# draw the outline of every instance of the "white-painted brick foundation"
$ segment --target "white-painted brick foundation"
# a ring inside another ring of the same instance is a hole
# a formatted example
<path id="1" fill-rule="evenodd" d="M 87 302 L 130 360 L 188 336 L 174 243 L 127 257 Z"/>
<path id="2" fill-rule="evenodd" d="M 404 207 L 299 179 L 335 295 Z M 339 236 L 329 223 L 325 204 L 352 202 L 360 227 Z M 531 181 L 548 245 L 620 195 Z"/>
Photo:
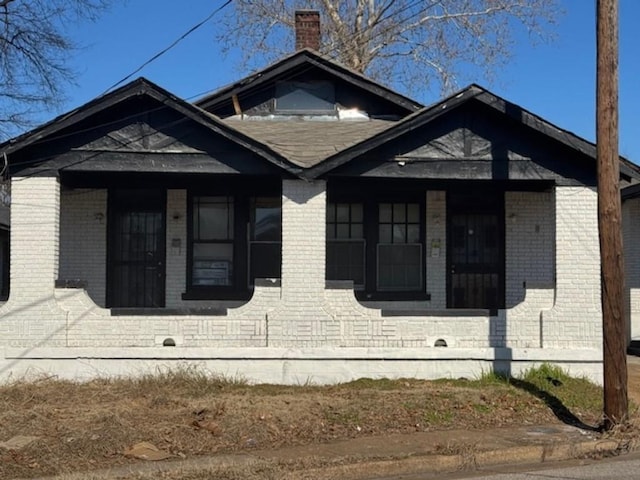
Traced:
<path id="1" fill-rule="evenodd" d="M 106 256 L 106 191 L 75 190 L 61 193 L 55 178 L 18 178 L 13 180 L 12 235 L 12 284 L 10 300 L 0 309 L 0 330 L 5 361 L 0 360 L 0 376 L 19 375 L 35 369 L 72 377 L 137 373 L 160 365 L 191 361 L 224 375 L 241 375 L 253 381 L 330 383 L 365 376 L 470 377 L 492 368 L 516 372 L 547 359 L 600 382 L 602 373 L 598 250 L 595 191 L 589 188 L 558 187 L 552 192 L 506 194 L 506 256 L 507 308 L 496 315 L 439 315 L 446 305 L 446 192 L 426 191 L 427 273 L 426 288 L 432 299 L 420 305 L 435 314 L 384 316 L 382 310 L 359 304 L 350 288 L 325 287 L 325 233 L 326 183 L 285 180 L 282 187 L 283 259 L 281 283 L 260 282 L 249 302 L 228 310 L 227 315 L 114 316 L 104 307 L 105 266 L 97 260 Z M 167 190 L 167 306 L 172 308 L 213 303 L 182 301 L 186 272 L 186 190 Z M 59 275 L 88 281 L 87 289 L 53 287 Z M 177 347 L 162 347 L 164 339 L 172 338 Z M 434 348 L 436 340 L 445 340 L 448 348 Z M 441 252 L 431 254 L 438 244 Z"/>

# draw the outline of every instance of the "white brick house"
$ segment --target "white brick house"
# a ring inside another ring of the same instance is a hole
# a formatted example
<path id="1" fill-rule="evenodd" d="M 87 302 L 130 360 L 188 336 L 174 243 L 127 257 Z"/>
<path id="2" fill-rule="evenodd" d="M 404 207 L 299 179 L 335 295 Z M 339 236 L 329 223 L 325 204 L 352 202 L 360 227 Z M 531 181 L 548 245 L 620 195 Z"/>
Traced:
<path id="1" fill-rule="evenodd" d="M 9 161 L 12 180 L 10 298 L 0 309 L 0 377 L 37 370 L 73 377 L 135 373 L 159 365 L 194 362 L 219 373 L 264 382 L 338 382 L 364 376 L 470 377 L 493 368 L 513 373 L 542 361 L 551 361 L 599 381 L 602 374 L 599 247 L 597 234 L 595 146 L 474 84 L 427 108 L 308 50 L 303 50 L 192 105 L 142 78 L 1 146 Z M 636 184 L 638 172 L 625 161 L 621 163 L 621 183 Z"/>

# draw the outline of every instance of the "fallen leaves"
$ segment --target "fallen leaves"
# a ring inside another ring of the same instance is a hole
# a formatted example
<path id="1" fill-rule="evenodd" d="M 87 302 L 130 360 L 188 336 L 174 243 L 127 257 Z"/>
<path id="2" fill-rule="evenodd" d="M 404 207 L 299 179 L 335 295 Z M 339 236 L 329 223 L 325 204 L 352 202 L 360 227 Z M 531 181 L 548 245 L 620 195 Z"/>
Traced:
<path id="1" fill-rule="evenodd" d="M 125 450 L 123 453 L 125 457 L 151 461 L 158 461 L 167 459 L 174 456 L 169 453 L 161 450 L 150 442 L 140 442 Z"/>

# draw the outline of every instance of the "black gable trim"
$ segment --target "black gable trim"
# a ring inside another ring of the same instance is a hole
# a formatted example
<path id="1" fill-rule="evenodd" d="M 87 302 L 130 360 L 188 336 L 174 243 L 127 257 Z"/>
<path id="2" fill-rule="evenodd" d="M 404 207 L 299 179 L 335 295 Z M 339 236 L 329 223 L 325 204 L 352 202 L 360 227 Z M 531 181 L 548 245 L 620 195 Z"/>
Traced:
<path id="1" fill-rule="evenodd" d="M 594 144 L 554 125 L 515 104 L 509 102 L 495 95 L 475 83 L 454 94 L 431 106 L 426 107 L 396 123 L 388 129 L 371 138 L 365 140 L 328 158 L 323 162 L 304 172 L 304 177 L 308 179 L 314 179 L 324 175 L 358 157 L 362 157 L 387 143 L 434 121 L 469 102 L 478 101 L 507 116 L 516 122 L 558 142 L 572 151 L 594 161 L 593 169 L 595 169 L 596 150 Z M 624 157 L 620 157 L 620 165 L 621 177 L 626 180 L 633 178 L 640 179 L 640 169 Z"/>
<path id="2" fill-rule="evenodd" d="M 318 68 L 339 79 L 366 91 L 396 105 L 409 114 L 418 110 L 423 106 L 419 103 L 392 90 L 380 84 L 309 49 L 304 49 L 249 76 L 195 102 L 198 107 L 208 111 L 212 111 L 220 108 L 231 102 L 234 95 L 238 95 L 249 90 L 255 90 L 275 81 L 306 64 Z"/>
<path id="3" fill-rule="evenodd" d="M 377 135 L 361 142 L 328 158 L 323 162 L 305 172 L 304 177 L 308 179 L 315 179 L 348 162 L 359 156 L 367 153 L 376 148 L 429 122 L 433 121 L 440 116 L 471 98 L 475 97 L 479 92 L 471 88 L 465 90 L 453 95 L 433 106 L 421 110 L 398 122 L 385 131 L 381 132 Z"/>
<path id="4" fill-rule="evenodd" d="M 111 93 L 97 98 L 78 108 L 60 116 L 42 126 L 6 142 L 0 146 L 0 152 L 9 156 L 9 164 L 11 168 L 11 155 L 57 134 L 61 134 L 61 137 L 75 135 L 75 132 L 69 131 L 70 127 L 75 126 L 95 115 L 117 106 L 133 98 L 146 96 L 198 123 L 211 131 L 265 159 L 289 173 L 298 176 L 302 170 L 289 162 L 283 157 L 266 146 L 225 124 L 214 116 L 179 98 L 144 78 L 139 78 Z"/>
<path id="5" fill-rule="evenodd" d="M 595 160 L 597 157 L 595 144 L 584 139 L 571 132 L 561 128 L 549 122 L 527 110 L 521 107 L 495 95 L 483 88 L 483 92 L 476 96 L 476 99 L 521 123 Z M 640 179 L 640 169 L 627 159 L 620 155 L 620 174 L 626 180 L 634 178 Z"/>

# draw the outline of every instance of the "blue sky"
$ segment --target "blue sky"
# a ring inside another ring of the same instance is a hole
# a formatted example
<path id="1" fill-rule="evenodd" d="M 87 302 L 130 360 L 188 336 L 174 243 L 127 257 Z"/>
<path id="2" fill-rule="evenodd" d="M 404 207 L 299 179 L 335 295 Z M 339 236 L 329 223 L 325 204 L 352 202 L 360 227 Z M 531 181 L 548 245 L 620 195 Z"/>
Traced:
<path id="1" fill-rule="evenodd" d="M 498 95 L 523 107 L 559 126 L 591 141 L 595 141 L 595 0 L 560 0 L 566 13 L 557 26 L 555 43 L 532 46 L 526 41 L 516 44 L 513 61 L 491 83 L 479 77 L 476 82 L 488 88 Z M 130 0 L 123 5 L 116 5 L 96 23 L 78 25 L 68 31 L 84 47 L 70 58 L 72 67 L 78 71 L 77 85 L 68 87 L 68 99 L 62 111 L 77 107 L 99 95 L 210 14 L 223 0 L 189 0 L 183 3 L 164 0 Z M 249 74 L 238 70 L 233 55 L 223 58 L 214 38 L 217 16 L 133 77 L 144 76 L 182 98 L 193 99 Z M 640 165 L 640 42 L 634 30 L 640 22 L 640 0 L 620 0 L 620 153 Z M 417 98 L 425 104 L 437 100 L 434 95 Z"/>

